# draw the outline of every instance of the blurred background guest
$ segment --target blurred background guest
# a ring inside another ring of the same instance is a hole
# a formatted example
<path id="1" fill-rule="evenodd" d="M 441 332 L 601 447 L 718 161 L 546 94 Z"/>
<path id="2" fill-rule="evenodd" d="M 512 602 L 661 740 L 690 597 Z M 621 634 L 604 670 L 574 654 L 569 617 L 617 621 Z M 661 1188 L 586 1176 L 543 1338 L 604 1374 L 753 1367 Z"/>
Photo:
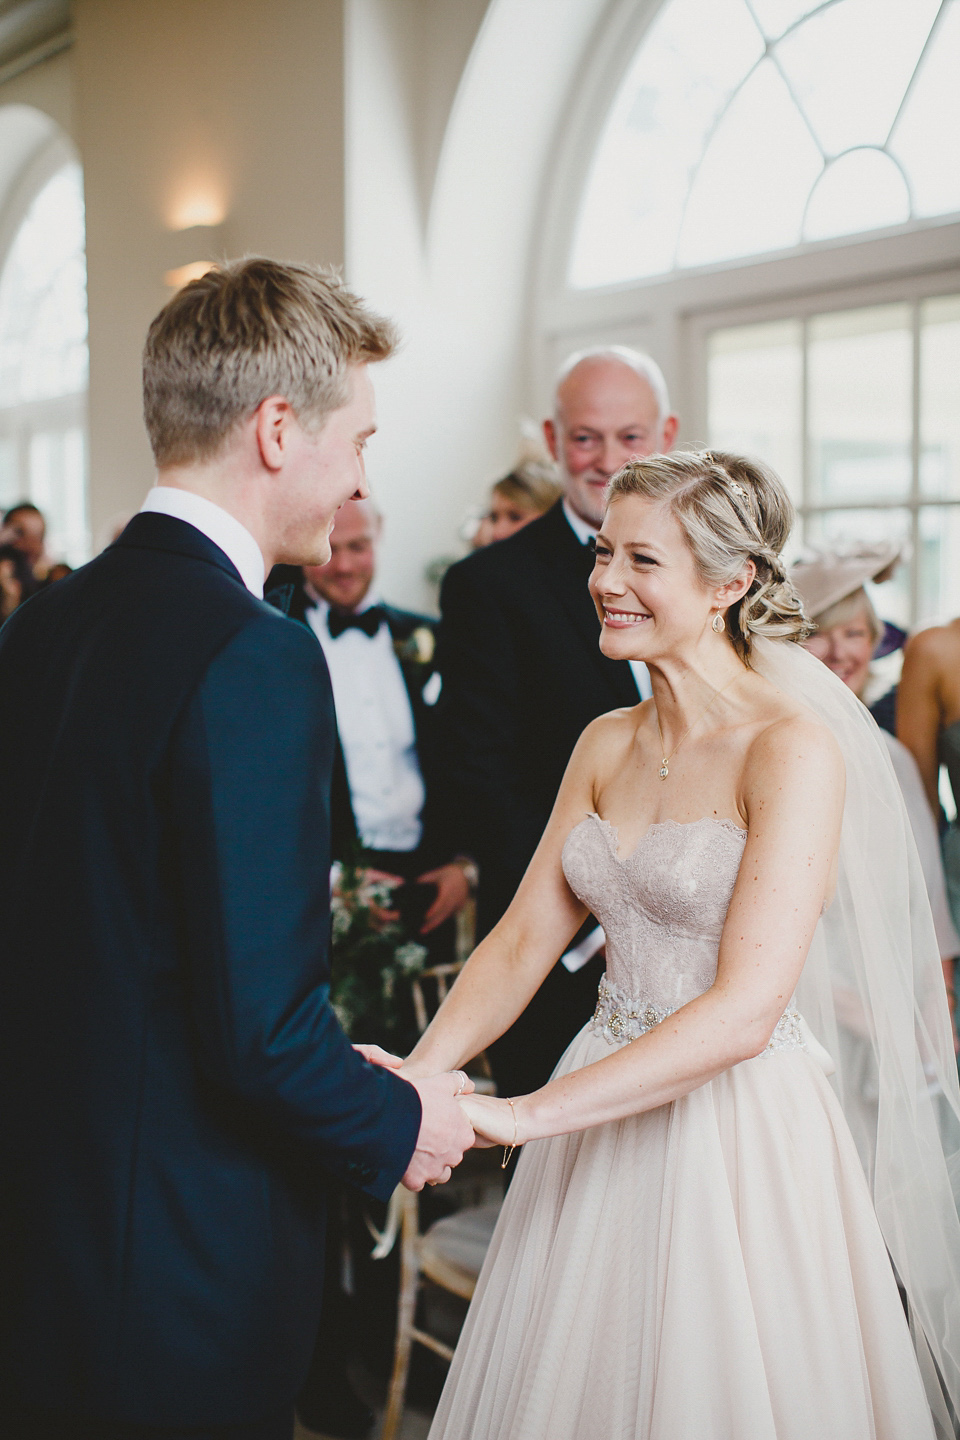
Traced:
<path id="1" fill-rule="evenodd" d="M 21 550 L 11 544 L 1 544 L 0 549 L 0 623 L 8 618 L 19 605 L 39 588 L 27 559 Z"/>
<path id="2" fill-rule="evenodd" d="M 336 763 L 332 801 L 333 857 L 393 886 L 390 908 L 378 912 L 383 924 L 401 923 L 409 936 L 427 945 L 432 961 L 452 961 L 455 955 L 455 917 L 468 901 L 476 873 L 471 860 L 458 854 L 434 787 L 434 709 L 441 683 L 434 663 L 435 621 L 385 604 L 376 586 L 377 555 L 383 524 L 373 502 L 349 501 L 339 512 L 330 539 L 331 557 L 327 564 L 296 571 L 277 566 L 267 587 L 293 583 L 288 614 L 312 629 L 325 653 L 332 681 L 340 748 Z M 345 1440 L 368 1434 L 375 1418 L 350 1385 L 346 1366 L 364 1331 L 376 1331 L 375 1342 L 391 1344 L 395 1304 L 393 1267 L 367 1263 L 360 1247 L 355 1250 L 353 1298 L 342 1285 L 345 1227 L 364 1234 L 354 1200 L 342 1193 L 330 1203 L 322 1321 L 308 1378 L 297 1402 L 298 1416 L 309 1428 Z"/>
<path id="3" fill-rule="evenodd" d="M 533 458 L 519 461 L 515 468 L 492 486 L 489 509 L 481 518 L 471 542 L 474 549 L 482 548 L 491 543 L 507 538 L 549 510 L 563 494 L 556 467 Z"/>
<path id="4" fill-rule="evenodd" d="M 544 435 L 564 488 L 561 501 L 510 537 L 476 551 L 448 570 L 441 591 L 440 667 L 444 686 L 438 709 L 442 727 L 443 788 L 467 830 L 465 847 L 479 863 L 478 928 L 481 936 L 495 924 L 511 901 L 545 826 L 574 744 L 590 720 L 613 708 L 634 704 L 651 693 L 645 666 L 607 659 L 599 650 L 600 623 L 587 588 L 609 477 L 631 457 L 671 448 L 677 428 L 662 374 L 650 356 L 616 345 L 575 353 L 561 369 Z M 595 1008 L 603 938 L 594 921 L 589 920 L 568 954 L 554 967 L 522 1016 L 488 1052 L 500 1094 L 528 1093 L 545 1083 L 564 1049 Z"/>
<path id="5" fill-rule="evenodd" d="M 884 543 L 867 546 L 846 546 L 841 550 L 814 552 L 794 564 L 791 574 L 804 599 L 807 612 L 817 622 L 817 631 L 807 643 L 808 648 L 844 681 L 870 709 L 878 724 L 889 733 L 895 734 L 896 685 L 883 686 L 877 695 L 871 682 L 876 677 L 875 662 L 901 648 L 906 639 L 906 633 L 891 623 L 880 620 L 864 587 L 865 582 L 882 583 L 890 578 L 902 555 L 903 545 Z"/>
<path id="6" fill-rule="evenodd" d="M 46 580 L 50 562 L 45 550 L 46 522 L 42 511 L 32 502 L 22 500 L 5 512 L 0 533 L 0 542 L 15 546 L 25 557 L 36 580 Z"/>
<path id="7" fill-rule="evenodd" d="M 956 816 L 948 825 L 941 804 L 939 787 L 941 764 L 946 770 L 955 813 L 960 795 L 960 618 L 943 625 L 927 628 L 914 635 L 906 645 L 897 708 L 897 734 L 917 762 L 931 812 L 942 829 L 942 852 L 953 921 L 960 925 L 960 830 Z"/>
<path id="8" fill-rule="evenodd" d="M 864 586 L 866 580 L 881 581 L 891 577 L 903 547 L 888 545 L 846 550 L 841 553 L 820 553 L 794 564 L 789 575 L 802 596 L 807 613 L 819 629 L 804 642 L 806 648 L 824 662 L 860 699 L 865 694 L 873 656 L 884 639 L 884 627 Z M 881 728 L 901 790 L 919 853 L 935 925 L 952 1017 L 955 1011 L 954 963 L 960 952 L 960 940 L 949 907 L 936 823 L 924 790 L 924 783 L 914 755 L 888 730 Z"/>
<path id="9" fill-rule="evenodd" d="M 304 568 L 302 584 L 295 587 L 289 614 L 310 627 L 323 647 L 332 678 L 345 782 L 334 793 L 334 858 L 342 860 L 357 852 L 366 868 L 387 876 L 398 887 L 393 896 L 414 930 L 421 936 L 434 936 L 431 953 L 453 955 L 453 919 L 467 902 L 474 867 L 450 839 L 449 812 L 435 786 L 435 707 L 441 686 L 434 659 L 436 621 L 383 603 L 375 584 L 382 519 L 371 501 L 350 501 L 340 511 L 330 538 L 331 558 L 327 565 Z"/>

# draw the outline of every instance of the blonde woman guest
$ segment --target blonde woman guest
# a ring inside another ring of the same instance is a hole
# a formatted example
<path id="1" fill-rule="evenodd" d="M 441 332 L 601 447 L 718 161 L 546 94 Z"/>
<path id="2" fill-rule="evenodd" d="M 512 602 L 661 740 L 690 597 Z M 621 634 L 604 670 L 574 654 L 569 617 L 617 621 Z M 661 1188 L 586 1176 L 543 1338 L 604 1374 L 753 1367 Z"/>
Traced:
<path id="1" fill-rule="evenodd" d="M 929 1377 L 939 1370 L 956 1404 L 960 1392 L 960 1223 L 914 1024 L 913 983 L 928 1006 L 920 1037 L 945 1101 L 960 1116 L 960 1102 L 933 928 L 903 806 L 875 727 L 846 688 L 797 644 L 809 628 L 780 558 L 793 515 L 784 487 L 765 467 L 729 455 L 691 454 L 633 460 L 612 477 L 589 586 L 601 621 L 602 653 L 650 667 L 653 699 L 597 718 L 577 744 L 541 842 L 509 910 L 476 951 L 405 1067 L 412 1076 L 438 1073 L 476 1053 L 512 1024 L 590 909 L 607 932 L 607 970 L 594 1019 L 574 1038 L 549 1082 L 530 1095 L 460 1101 L 478 1132 L 492 1142 L 524 1146 L 431 1433 L 432 1440 L 668 1440 L 697 1435 L 792 1440 L 831 1435 L 850 1440 L 918 1440 L 949 1431 L 949 1412 L 935 1383 L 927 1397 L 886 1248 L 904 1282 Z M 832 1081 L 845 1093 L 830 975 L 837 969 L 856 987 L 874 1041 L 883 1127 L 871 1193 Z"/>
<path id="2" fill-rule="evenodd" d="M 482 517 L 472 540 L 472 548 L 477 549 L 509 537 L 549 510 L 561 498 L 562 488 L 556 474 L 556 467 L 531 460 L 522 463 L 492 486 L 489 510 Z"/>
<path id="3" fill-rule="evenodd" d="M 862 701 L 869 681 L 871 664 L 884 629 L 863 583 L 886 575 L 899 556 L 899 546 L 878 546 L 842 553 L 822 553 L 795 564 L 789 573 L 817 630 L 804 642 L 807 649 L 831 669 Z M 936 824 L 925 796 L 923 781 L 915 759 L 906 746 L 886 731 L 881 729 L 902 793 L 921 861 L 934 920 L 951 1011 L 955 1009 L 954 960 L 960 952 L 960 940 L 950 913 Z"/>

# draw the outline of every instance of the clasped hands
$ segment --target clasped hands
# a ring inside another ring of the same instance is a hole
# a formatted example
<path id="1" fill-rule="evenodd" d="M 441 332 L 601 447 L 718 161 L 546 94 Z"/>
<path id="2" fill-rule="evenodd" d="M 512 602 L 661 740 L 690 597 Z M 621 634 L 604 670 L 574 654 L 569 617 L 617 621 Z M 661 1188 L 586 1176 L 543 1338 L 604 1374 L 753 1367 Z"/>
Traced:
<path id="1" fill-rule="evenodd" d="M 502 1145 L 509 1147 L 517 1137 L 513 1109 L 507 1100 L 476 1094 L 473 1082 L 461 1070 L 430 1076 L 419 1076 L 398 1057 L 375 1045 L 358 1044 L 353 1047 L 369 1062 L 392 1070 L 413 1085 L 420 1097 L 422 1110 L 421 1125 L 416 1148 L 401 1182 L 409 1189 L 419 1192 L 425 1184 L 445 1184 L 468 1149 Z"/>

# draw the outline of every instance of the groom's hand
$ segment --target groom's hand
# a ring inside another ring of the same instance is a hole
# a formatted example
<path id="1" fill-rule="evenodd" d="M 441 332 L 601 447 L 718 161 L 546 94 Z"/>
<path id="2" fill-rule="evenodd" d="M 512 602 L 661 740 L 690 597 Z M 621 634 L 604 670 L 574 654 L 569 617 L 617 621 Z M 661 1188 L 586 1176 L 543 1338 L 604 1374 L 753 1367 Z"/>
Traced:
<path id="1" fill-rule="evenodd" d="M 459 1072 L 442 1074 L 425 1079 L 411 1081 L 421 1098 L 422 1116 L 416 1149 L 401 1182 L 410 1190 L 419 1191 L 424 1185 L 445 1183 L 466 1152 L 474 1144 L 474 1131 L 456 1097 L 471 1092 L 474 1087 L 470 1081 L 464 1086 L 464 1076 Z"/>

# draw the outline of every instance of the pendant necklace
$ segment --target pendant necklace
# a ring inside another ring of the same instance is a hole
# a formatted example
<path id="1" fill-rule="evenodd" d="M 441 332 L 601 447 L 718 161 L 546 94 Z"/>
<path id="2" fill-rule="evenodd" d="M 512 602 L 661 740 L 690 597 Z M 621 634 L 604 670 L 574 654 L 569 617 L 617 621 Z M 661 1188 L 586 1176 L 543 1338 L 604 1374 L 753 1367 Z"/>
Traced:
<path id="1" fill-rule="evenodd" d="M 655 705 L 655 714 L 662 755 L 661 765 L 658 772 L 660 780 L 667 780 L 669 773 L 669 764 L 692 729 L 705 715 L 719 696 L 739 677 L 735 674 L 728 682 L 713 694 L 709 702 L 685 730 L 669 756 L 665 754 L 665 748 L 659 718 L 659 714 Z"/>

